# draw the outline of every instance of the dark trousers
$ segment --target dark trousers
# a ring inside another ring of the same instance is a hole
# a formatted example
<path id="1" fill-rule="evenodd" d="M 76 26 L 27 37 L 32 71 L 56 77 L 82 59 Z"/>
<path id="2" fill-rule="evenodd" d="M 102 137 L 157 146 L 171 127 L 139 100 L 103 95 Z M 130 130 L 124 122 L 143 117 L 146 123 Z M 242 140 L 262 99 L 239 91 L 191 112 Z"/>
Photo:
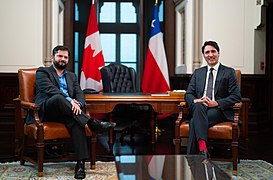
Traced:
<path id="1" fill-rule="evenodd" d="M 207 141 L 208 135 L 208 128 L 218 123 L 225 121 L 226 119 L 224 115 L 219 107 L 209 108 L 201 103 L 194 103 L 190 110 L 192 117 L 189 124 L 190 128 L 189 137 L 188 141 L 187 154 L 195 154 L 199 153 L 199 149 L 198 140 L 201 139 Z"/>
<path id="2" fill-rule="evenodd" d="M 82 114 L 77 116 L 73 113 L 72 109 L 72 105 L 66 100 L 64 96 L 60 95 L 54 95 L 44 103 L 44 116 L 43 121 L 51 121 L 64 123 L 68 129 L 69 133 L 70 133 L 74 149 L 78 160 L 83 160 L 88 159 L 89 155 L 88 151 L 87 140 L 85 130 L 85 125 L 90 118 L 90 117 L 83 113 Z"/>

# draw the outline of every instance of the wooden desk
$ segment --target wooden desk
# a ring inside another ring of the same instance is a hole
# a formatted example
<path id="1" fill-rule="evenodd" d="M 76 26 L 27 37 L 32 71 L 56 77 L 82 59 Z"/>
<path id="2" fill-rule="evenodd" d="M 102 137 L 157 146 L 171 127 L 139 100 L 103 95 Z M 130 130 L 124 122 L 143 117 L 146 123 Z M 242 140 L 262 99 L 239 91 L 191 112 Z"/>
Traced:
<path id="1" fill-rule="evenodd" d="M 153 96 L 150 94 L 121 94 L 113 93 L 111 94 L 107 93 L 104 93 L 100 94 L 87 94 L 86 97 L 87 108 L 86 109 L 87 113 L 108 113 L 110 123 L 112 119 L 111 113 L 116 105 L 119 104 L 147 104 L 152 106 L 153 110 L 157 113 L 178 113 L 179 111 L 178 104 L 182 101 L 184 101 L 184 94 L 173 96 L 161 96 L 159 95 Z M 155 118 L 154 114 L 151 120 L 150 124 L 151 126 L 152 144 L 156 143 L 155 142 Z M 113 143 L 112 130 L 110 130 L 109 136 L 109 140 L 110 148 Z"/>

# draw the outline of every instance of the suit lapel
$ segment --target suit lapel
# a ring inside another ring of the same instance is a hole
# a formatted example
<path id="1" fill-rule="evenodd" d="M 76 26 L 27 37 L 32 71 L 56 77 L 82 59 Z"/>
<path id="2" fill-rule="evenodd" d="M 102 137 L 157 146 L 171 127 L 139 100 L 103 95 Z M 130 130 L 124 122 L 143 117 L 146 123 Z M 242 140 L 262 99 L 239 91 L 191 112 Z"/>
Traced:
<path id="1" fill-rule="evenodd" d="M 59 81 L 57 73 L 54 68 L 52 64 L 50 68 L 51 74 L 52 74 L 55 81 L 56 83 L 57 81 L 58 87 L 59 89 L 60 87 Z"/>
<path id="2" fill-rule="evenodd" d="M 214 91 L 214 95 L 216 95 L 217 91 L 218 91 L 219 85 L 221 81 L 221 80 L 223 77 L 225 73 L 223 66 L 220 64 L 217 74 L 217 75 L 215 83 Z"/>
<path id="3" fill-rule="evenodd" d="M 202 92 L 203 93 L 205 89 L 206 81 L 207 73 L 207 69 L 208 69 L 206 65 L 202 70 L 201 72 L 201 76 L 199 77 L 201 77 L 200 82 L 200 87 L 202 88 L 200 92 Z M 199 95 L 202 97 L 203 95 L 204 94 Z"/>

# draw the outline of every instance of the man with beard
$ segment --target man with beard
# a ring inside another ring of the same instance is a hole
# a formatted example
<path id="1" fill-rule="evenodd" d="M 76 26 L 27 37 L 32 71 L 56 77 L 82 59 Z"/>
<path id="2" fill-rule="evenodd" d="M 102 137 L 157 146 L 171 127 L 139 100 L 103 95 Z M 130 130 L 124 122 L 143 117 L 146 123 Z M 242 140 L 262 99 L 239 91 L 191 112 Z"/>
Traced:
<path id="1" fill-rule="evenodd" d="M 83 113 L 82 110 L 85 104 L 85 96 L 79 85 L 78 80 L 75 74 L 66 70 L 70 55 L 70 50 L 64 46 L 56 46 L 53 50 L 52 58 L 53 64 L 49 67 L 39 67 L 36 73 L 36 92 L 35 103 L 41 107 L 39 113 L 41 121 L 47 121 L 51 120 L 60 121 L 65 124 L 68 129 L 71 136 L 77 159 L 77 163 L 75 167 L 75 179 L 84 179 L 86 175 L 84 165 L 89 156 L 85 131 L 85 125 L 87 124 L 91 131 L 97 130 L 102 131 L 111 127 L 115 127 L 115 123 L 99 121 Z M 26 122 L 30 124 L 34 122 Z"/>

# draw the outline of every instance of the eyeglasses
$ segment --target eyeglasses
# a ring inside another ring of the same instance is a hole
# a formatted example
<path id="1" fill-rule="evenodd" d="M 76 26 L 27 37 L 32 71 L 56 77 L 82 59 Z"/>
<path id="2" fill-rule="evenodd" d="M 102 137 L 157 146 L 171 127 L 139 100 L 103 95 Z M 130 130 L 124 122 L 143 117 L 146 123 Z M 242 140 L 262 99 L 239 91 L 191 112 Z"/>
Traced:
<path id="1" fill-rule="evenodd" d="M 57 54 L 54 56 L 57 56 L 59 58 L 69 59 L 69 56 L 66 56 Z"/>

